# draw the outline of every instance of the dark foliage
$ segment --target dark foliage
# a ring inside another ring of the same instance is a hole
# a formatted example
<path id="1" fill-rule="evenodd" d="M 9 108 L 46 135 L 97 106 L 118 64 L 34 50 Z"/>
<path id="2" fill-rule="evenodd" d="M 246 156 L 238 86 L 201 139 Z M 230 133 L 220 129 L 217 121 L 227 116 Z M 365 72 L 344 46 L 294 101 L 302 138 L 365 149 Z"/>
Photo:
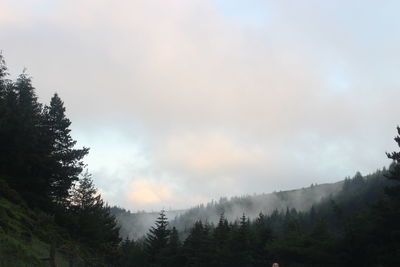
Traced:
<path id="1" fill-rule="evenodd" d="M 69 233 L 68 234 L 92 249 L 93 253 L 99 255 L 98 265 L 103 262 L 115 260 L 118 245 L 120 241 L 118 228 L 114 217 L 97 192 L 88 173 L 79 178 L 84 167 L 83 158 L 88 152 L 87 148 L 75 149 L 76 142 L 70 135 L 70 121 L 65 115 L 64 103 L 56 93 L 47 107 L 39 103 L 31 79 L 25 72 L 20 75 L 15 82 L 7 79 L 8 75 L 4 59 L 0 53 L 0 190 L 0 197 L 5 198 L 19 205 L 29 205 L 30 209 L 44 211 Z"/>
<path id="2" fill-rule="evenodd" d="M 69 128 L 71 124 L 70 120 L 65 115 L 65 110 L 64 103 L 57 94 L 55 93 L 50 102 L 50 106 L 45 108 L 45 122 L 48 129 L 52 147 L 51 155 L 52 167 L 50 180 L 51 198 L 62 205 L 67 205 L 66 200 L 68 200 L 70 189 L 77 180 L 79 175 L 82 171 L 84 165 L 82 161 L 83 157 L 88 153 L 88 148 L 76 149 L 74 148 L 76 141 L 72 139 Z"/>
<path id="3" fill-rule="evenodd" d="M 169 243 L 170 231 L 168 228 L 168 221 L 164 210 L 162 210 L 153 227 L 150 229 L 146 239 L 146 249 L 148 256 L 149 261 L 152 265 L 156 266 L 160 266 L 165 265 L 165 254 L 168 243 Z"/>

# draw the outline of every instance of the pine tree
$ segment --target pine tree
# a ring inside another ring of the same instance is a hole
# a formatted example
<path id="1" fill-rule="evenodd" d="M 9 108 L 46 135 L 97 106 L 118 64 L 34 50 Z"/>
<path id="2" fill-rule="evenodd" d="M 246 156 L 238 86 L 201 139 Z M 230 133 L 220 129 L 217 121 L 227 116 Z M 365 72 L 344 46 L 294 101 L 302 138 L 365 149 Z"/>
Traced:
<path id="1" fill-rule="evenodd" d="M 204 224 L 200 221 L 196 221 L 194 225 L 184 243 L 184 252 L 186 259 L 186 266 L 214 266 L 213 261 L 214 251 L 212 242 L 210 234 L 210 227 L 208 224 Z"/>
<path id="2" fill-rule="evenodd" d="M 168 220 L 163 209 L 160 213 L 155 223 L 155 226 L 152 226 L 147 235 L 146 242 L 147 250 L 150 263 L 154 263 L 157 261 L 163 261 L 159 258 L 164 251 L 167 246 L 169 240 L 170 234 L 170 230 L 166 227 L 168 227 Z"/>
<path id="3" fill-rule="evenodd" d="M 216 242 L 217 248 L 221 249 L 225 246 L 229 236 L 230 228 L 227 219 L 225 218 L 223 212 L 220 216 L 218 224 L 214 231 L 214 238 Z"/>
<path id="4" fill-rule="evenodd" d="M 177 227 L 173 227 L 170 233 L 170 236 L 168 242 L 168 247 L 170 251 L 170 253 L 175 254 L 177 254 L 181 246 L 181 242 L 180 241 L 178 232 L 176 228 Z"/>
<path id="5" fill-rule="evenodd" d="M 73 189 L 72 194 L 71 202 L 73 206 L 80 211 L 84 212 L 88 212 L 89 210 L 103 205 L 100 194 L 97 194 L 97 190 L 94 186 L 91 174 L 86 170 L 79 181 L 78 185 L 75 185 Z"/>
<path id="6" fill-rule="evenodd" d="M 385 188 L 385 197 L 380 199 L 378 203 L 374 206 L 372 219 L 375 221 L 375 227 L 374 232 L 377 237 L 374 241 L 380 249 L 377 255 L 384 255 L 384 260 L 380 263 L 385 266 L 399 266 L 400 262 L 400 198 L 400 152 L 393 152 L 391 153 L 386 153 L 387 157 L 393 160 L 392 164 L 386 177 L 390 179 L 393 183 L 391 186 Z M 400 127 L 397 127 L 397 132 L 398 134 L 394 139 L 398 146 L 400 147 Z"/>
<path id="7" fill-rule="evenodd" d="M 250 253 L 250 240 L 249 223 L 244 213 L 240 219 L 239 223 L 232 232 L 231 239 L 229 243 L 231 252 L 232 255 L 230 259 L 231 261 L 230 266 L 251 266 L 252 260 Z"/>
<path id="8" fill-rule="evenodd" d="M 183 266 L 184 262 L 184 260 L 181 253 L 181 248 L 182 246 L 177 229 L 173 227 L 170 232 L 170 234 L 167 245 L 165 254 L 166 262 L 165 266 L 172 267 L 174 267 Z"/>
<path id="9" fill-rule="evenodd" d="M 8 74 L 7 73 L 7 68 L 3 57 L 0 52 L 0 146 L 2 149 L 2 153 L 0 153 L 0 178 L 4 178 L 7 174 L 9 153 L 11 152 L 10 136 L 12 131 L 10 121 L 10 115 L 16 116 L 17 112 L 16 113 L 17 99 L 16 95 L 13 90 L 12 101 L 8 98 L 12 97 L 7 92 L 9 88 L 6 78 Z M 14 108 L 14 112 L 10 112 L 12 106 Z M 9 102 L 13 103 L 10 108 L 9 107 Z"/>
<path id="10" fill-rule="evenodd" d="M 256 219 L 254 225 L 253 234 L 252 236 L 253 238 L 251 243 L 254 256 L 255 264 L 259 266 L 266 266 L 268 262 L 268 256 L 265 250 L 265 247 L 268 241 L 272 240 L 272 230 L 267 222 L 266 217 L 261 211 L 259 215 Z"/>
<path id="11" fill-rule="evenodd" d="M 42 105 L 38 102 L 34 87 L 32 86 L 31 79 L 25 72 L 18 77 L 14 86 L 7 89 L 6 102 L 6 115 L 2 138 L 3 147 L 6 157 L 2 163 L 4 172 L 10 186 L 18 191 L 31 206 L 38 206 L 46 209 L 49 205 L 49 196 L 50 184 L 49 179 L 50 173 L 48 156 L 51 149 L 43 122 L 43 118 Z"/>
<path id="12" fill-rule="evenodd" d="M 390 153 L 386 153 L 387 157 L 393 160 L 394 164 L 391 168 L 390 171 L 390 175 L 389 173 L 388 178 L 400 182 L 400 152 L 394 152 Z M 400 127 L 397 127 L 398 137 L 397 135 L 394 139 L 398 146 L 400 147 Z"/>
<path id="13" fill-rule="evenodd" d="M 51 197 L 58 203 L 63 203 L 68 198 L 70 189 L 73 183 L 78 180 L 78 176 L 82 171 L 84 165 L 82 161 L 83 157 L 88 154 L 88 148 L 74 149 L 76 141 L 72 139 L 69 128 L 71 124 L 70 120 L 65 115 L 65 108 L 63 102 L 56 93 L 52 98 L 49 107 L 46 107 L 46 123 L 49 130 L 52 146 L 51 157 L 52 161 L 51 190 Z"/>
<path id="14" fill-rule="evenodd" d="M 6 88 L 7 83 L 8 83 L 6 78 L 8 75 L 7 71 L 7 67 L 4 59 L 0 51 L 0 107 L 1 107 L 4 99 Z M 0 108 L 0 119 L 2 114 Z"/>
<path id="15" fill-rule="evenodd" d="M 74 226 L 75 234 L 83 242 L 91 246 L 100 250 L 106 258 L 112 258 L 114 255 L 109 254 L 115 252 L 120 241 L 119 234 L 119 228 L 114 216 L 110 214 L 110 209 L 104 202 L 94 186 L 92 178 L 88 171 L 86 170 L 79 182 L 72 190 L 72 194 L 70 212 L 70 216 L 76 218 L 76 225 Z"/>
<path id="16" fill-rule="evenodd" d="M 224 216 L 223 212 L 220 216 L 220 218 L 217 226 L 214 230 L 214 234 L 213 234 L 215 242 L 216 250 L 216 260 L 219 264 L 219 266 L 229 266 L 229 261 L 231 256 L 230 254 L 229 247 L 229 243 L 228 243 L 230 235 L 231 229 L 227 220 Z"/>
<path id="17" fill-rule="evenodd" d="M 184 243 L 185 255 L 187 259 L 187 265 L 192 266 L 199 266 L 201 259 L 200 251 L 202 247 L 204 240 L 204 229 L 203 224 L 201 221 L 197 221 L 194 225 Z"/>

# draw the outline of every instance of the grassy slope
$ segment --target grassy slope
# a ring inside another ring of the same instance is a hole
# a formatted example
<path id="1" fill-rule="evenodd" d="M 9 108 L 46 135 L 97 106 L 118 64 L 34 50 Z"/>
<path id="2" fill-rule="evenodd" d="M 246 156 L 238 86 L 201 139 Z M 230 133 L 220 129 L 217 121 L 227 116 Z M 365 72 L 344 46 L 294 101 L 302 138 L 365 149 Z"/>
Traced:
<path id="1" fill-rule="evenodd" d="M 65 231 L 54 223 L 53 217 L 46 214 L 41 211 L 31 211 L 18 196 L 16 192 L 9 189 L 0 179 L 0 267 L 50 266 L 49 261 L 44 259 L 49 258 L 52 240 L 57 240 L 56 253 L 55 260 L 58 267 L 65 266 L 69 266 L 69 255 L 73 255 L 74 266 L 83 266 L 84 262 L 82 258 L 90 257 L 85 249 L 71 239 Z"/>

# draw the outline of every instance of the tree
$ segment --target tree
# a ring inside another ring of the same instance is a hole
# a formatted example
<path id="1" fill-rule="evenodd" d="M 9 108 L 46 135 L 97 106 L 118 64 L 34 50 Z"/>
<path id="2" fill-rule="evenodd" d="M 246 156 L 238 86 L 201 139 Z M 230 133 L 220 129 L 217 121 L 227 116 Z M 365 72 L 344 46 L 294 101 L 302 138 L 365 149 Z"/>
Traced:
<path id="1" fill-rule="evenodd" d="M 194 225 L 184 243 L 184 252 L 186 260 L 185 266 L 214 266 L 214 249 L 213 243 L 211 239 L 210 233 L 210 229 L 208 224 L 204 224 L 200 221 L 196 221 Z"/>
<path id="2" fill-rule="evenodd" d="M 173 227 L 170 232 L 170 234 L 166 249 L 165 257 L 166 257 L 166 266 L 174 267 L 183 266 L 184 261 L 181 253 L 181 249 L 182 245 L 180 241 L 179 236 L 177 229 Z"/>
<path id="3" fill-rule="evenodd" d="M 119 249 L 119 253 L 120 255 L 117 262 L 118 262 L 116 266 L 121 267 L 140 267 L 147 266 L 147 259 L 142 247 L 141 243 L 130 240 L 127 237 L 120 245 Z"/>
<path id="4" fill-rule="evenodd" d="M 84 165 L 82 161 L 83 157 L 88 154 L 89 148 L 74 149 L 76 142 L 70 135 L 71 130 L 69 128 L 71 124 L 70 120 L 65 115 L 65 110 L 64 103 L 57 94 L 54 94 L 50 102 L 50 106 L 46 107 L 46 122 L 50 135 L 52 147 L 51 156 L 52 162 L 51 183 L 51 198 L 58 203 L 64 203 L 69 196 L 70 189 L 73 183 L 79 179 L 78 176 L 82 172 Z"/>
<path id="5" fill-rule="evenodd" d="M 164 251 L 167 246 L 169 240 L 170 234 L 170 230 L 166 227 L 168 227 L 168 220 L 163 209 L 160 213 L 155 223 L 155 226 L 151 227 L 147 235 L 146 242 L 147 250 L 150 262 L 153 263 L 163 261 L 159 258 Z"/>
<path id="6" fill-rule="evenodd" d="M 70 211 L 70 217 L 76 218 L 75 219 L 76 224 L 72 226 L 76 236 L 83 242 L 101 251 L 106 258 L 113 258 L 113 254 L 116 250 L 121 239 L 119 237 L 119 228 L 114 216 L 110 212 L 110 208 L 104 204 L 100 194 L 98 194 L 97 189 L 94 187 L 92 178 L 87 170 L 74 188 L 73 187 Z"/>
<path id="7" fill-rule="evenodd" d="M 86 170 L 80 179 L 78 184 L 73 187 L 72 194 L 71 203 L 74 208 L 82 212 L 86 212 L 96 207 L 102 206 L 103 204 L 101 197 L 97 192 L 97 190 L 94 186 L 91 174 Z"/>
<path id="8" fill-rule="evenodd" d="M 386 266 L 399 266 L 400 262 L 400 198 L 400 152 L 394 152 L 390 153 L 386 153 L 387 157 L 393 161 L 386 176 L 394 183 L 392 185 L 385 188 L 385 197 L 381 198 L 372 210 L 372 217 L 375 223 L 375 229 L 373 229 L 376 236 L 380 236 L 375 241 L 379 249 L 378 255 L 382 258 L 381 263 Z M 400 147 L 400 127 L 397 127 L 397 132 L 398 134 L 394 139 L 398 146 Z"/>
<path id="9" fill-rule="evenodd" d="M 110 212 L 110 208 L 104 203 L 93 184 L 90 175 L 87 171 L 76 185 L 71 189 L 81 173 L 83 166 L 82 158 L 88 153 L 88 148 L 74 149 L 76 142 L 71 138 L 69 129 L 71 122 L 66 118 L 64 104 L 56 93 L 47 108 L 39 102 L 30 77 L 24 72 L 13 82 L 7 79 L 7 69 L 3 58 L 0 52 L 0 181 L 3 186 L 0 191 L 1 196 L 6 196 L 17 204 L 23 203 L 22 198 L 34 211 L 47 212 L 59 226 L 64 226 L 75 239 L 92 248 L 94 253 L 102 254 L 101 258 L 110 258 L 116 250 L 120 241 L 119 232 L 115 218 Z M 64 205 L 53 205 L 55 203 Z M 53 237 L 58 238 L 59 234 Z"/>
<path id="10" fill-rule="evenodd" d="M 168 241 L 168 246 L 174 254 L 175 253 L 176 253 L 180 247 L 181 246 L 181 242 L 180 241 L 178 232 L 176 228 L 177 227 L 173 227 L 170 233 L 170 237 Z"/>
<path id="11" fill-rule="evenodd" d="M 254 227 L 251 244 L 253 245 L 252 251 L 254 256 L 255 263 L 261 266 L 266 266 L 268 262 L 267 261 L 268 254 L 266 253 L 265 249 L 266 243 L 272 239 L 272 230 L 268 223 L 266 221 L 266 216 L 261 212 L 260 212 L 254 223 Z"/>
<path id="12" fill-rule="evenodd" d="M 229 266 L 230 253 L 229 248 L 229 243 L 228 243 L 231 230 L 231 228 L 226 218 L 225 218 L 223 212 L 220 216 L 220 218 L 217 226 L 214 230 L 214 234 L 213 235 L 215 241 L 216 251 L 216 261 L 220 263 L 218 264 L 221 266 Z"/>
<path id="13" fill-rule="evenodd" d="M 393 160 L 394 164 L 391 168 L 390 171 L 390 175 L 389 173 L 388 178 L 400 182 L 400 152 L 394 152 L 390 153 L 386 153 L 387 157 Z M 397 127 L 398 137 L 397 135 L 394 139 L 398 146 L 400 147 L 400 127 Z"/>
<path id="14" fill-rule="evenodd" d="M 47 210 L 54 205 L 50 201 L 66 204 L 65 200 L 69 198 L 69 192 L 73 183 L 78 180 L 78 175 L 82 172 L 83 164 L 82 159 L 88 152 L 88 148 L 74 149 L 76 142 L 71 138 L 69 127 L 71 123 L 65 115 L 65 107 L 56 93 L 51 100 L 50 105 L 44 108 L 39 102 L 30 77 L 24 71 L 14 83 L 6 79 L 7 75 L 7 69 L 3 58 L 0 53 L 0 146 L 3 152 L 0 156 L 0 174 L 12 188 L 18 191 L 29 204 Z"/>
<path id="15" fill-rule="evenodd" d="M 32 86 L 31 79 L 24 71 L 18 78 L 15 84 L 7 86 L 5 98 L 5 111 L 2 120 L 1 141 L 3 153 L 2 152 L 1 170 L 9 185 L 20 193 L 27 202 L 32 206 L 38 206 L 46 209 L 49 205 L 49 195 L 50 187 L 49 178 L 50 174 L 49 165 L 49 155 L 51 148 L 43 121 L 42 105 L 38 102 L 34 87 Z"/>
<path id="16" fill-rule="evenodd" d="M 249 222 L 244 213 L 239 221 L 239 225 L 232 230 L 231 237 L 229 244 L 232 256 L 230 258 L 231 261 L 230 266 L 251 266 L 252 260 L 250 252 L 250 241 Z"/>
<path id="17" fill-rule="evenodd" d="M 4 59 L 1 53 L 0 54 L 0 108 L 1 106 L 3 102 L 2 102 L 4 98 L 6 86 L 8 82 L 6 78 L 8 75 L 7 71 L 7 67 Z M 1 112 L 0 115 L 1 117 Z"/>
<path id="18" fill-rule="evenodd" d="M 17 113 L 17 97 L 13 89 L 9 94 L 10 88 L 9 84 L 6 79 L 7 75 L 7 68 L 3 57 L 0 52 L 0 145 L 3 153 L 0 153 L 0 177 L 7 178 L 4 176 L 8 176 L 9 168 L 9 159 L 12 152 L 12 147 L 11 138 L 14 130 L 12 126 L 12 122 L 11 117 L 15 117 Z"/>

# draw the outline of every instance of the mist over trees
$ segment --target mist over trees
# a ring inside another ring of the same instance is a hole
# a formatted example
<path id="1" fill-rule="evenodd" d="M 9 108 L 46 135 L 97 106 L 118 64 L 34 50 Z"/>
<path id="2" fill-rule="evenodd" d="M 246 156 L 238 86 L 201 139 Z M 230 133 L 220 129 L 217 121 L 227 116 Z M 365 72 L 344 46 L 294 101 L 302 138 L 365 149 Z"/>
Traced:
<path id="1" fill-rule="evenodd" d="M 339 193 L 343 188 L 344 181 L 331 184 L 312 185 L 305 188 L 295 190 L 275 192 L 267 194 L 262 194 L 232 197 L 230 198 L 222 197 L 217 201 L 212 200 L 211 202 L 193 207 L 186 210 L 170 211 L 165 211 L 170 220 L 170 225 L 176 227 L 180 232 L 190 228 L 195 222 L 200 220 L 215 224 L 219 221 L 221 213 L 230 221 L 238 220 L 244 213 L 252 220 L 257 218 L 260 212 L 266 215 L 270 214 L 276 210 L 285 210 L 289 207 L 301 211 L 307 211 L 314 205 L 320 202 L 324 199 L 332 197 Z M 145 235 L 159 214 L 142 212 L 132 213 L 120 208 L 113 207 L 112 211 L 117 218 L 121 227 L 121 236 L 138 239 Z"/>
<path id="2" fill-rule="evenodd" d="M 185 229 L 177 232 L 175 227 L 169 235 L 163 237 L 164 245 L 157 259 L 149 255 L 145 245 L 148 241 L 126 239 L 122 245 L 122 250 L 129 255 L 136 255 L 141 261 L 140 265 L 136 264 L 134 260 L 125 262 L 121 257 L 121 266 L 268 266 L 275 262 L 285 266 L 398 266 L 400 241 L 397 237 L 400 222 L 398 193 L 399 183 L 391 180 L 399 178 L 395 161 L 388 170 L 379 170 L 370 175 L 362 176 L 359 172 L 352 178 L 346 178 L 342 183 L 342 188 L 337 194 L 326 197 L 306 211 L 299 211 L 295 208 L 277 209 L 268 214 L 260 213 L 252 220 L 244 214 L 236 220 L 228 220 L 222 212 L 217 223 L 199 220 Z M 151 232 L 166 224 L 165 217 L 162 212 Z M 176 240 L 178 234 L 180 242 L 175 242 L 174 250 L 166 250 L 170 240 Z M 395 190 L 397 199 L 392 198 Z M 166 260 L 173 258 L 173 263 Z M 162 217 L 163 224 L 159 224 Z"/>

